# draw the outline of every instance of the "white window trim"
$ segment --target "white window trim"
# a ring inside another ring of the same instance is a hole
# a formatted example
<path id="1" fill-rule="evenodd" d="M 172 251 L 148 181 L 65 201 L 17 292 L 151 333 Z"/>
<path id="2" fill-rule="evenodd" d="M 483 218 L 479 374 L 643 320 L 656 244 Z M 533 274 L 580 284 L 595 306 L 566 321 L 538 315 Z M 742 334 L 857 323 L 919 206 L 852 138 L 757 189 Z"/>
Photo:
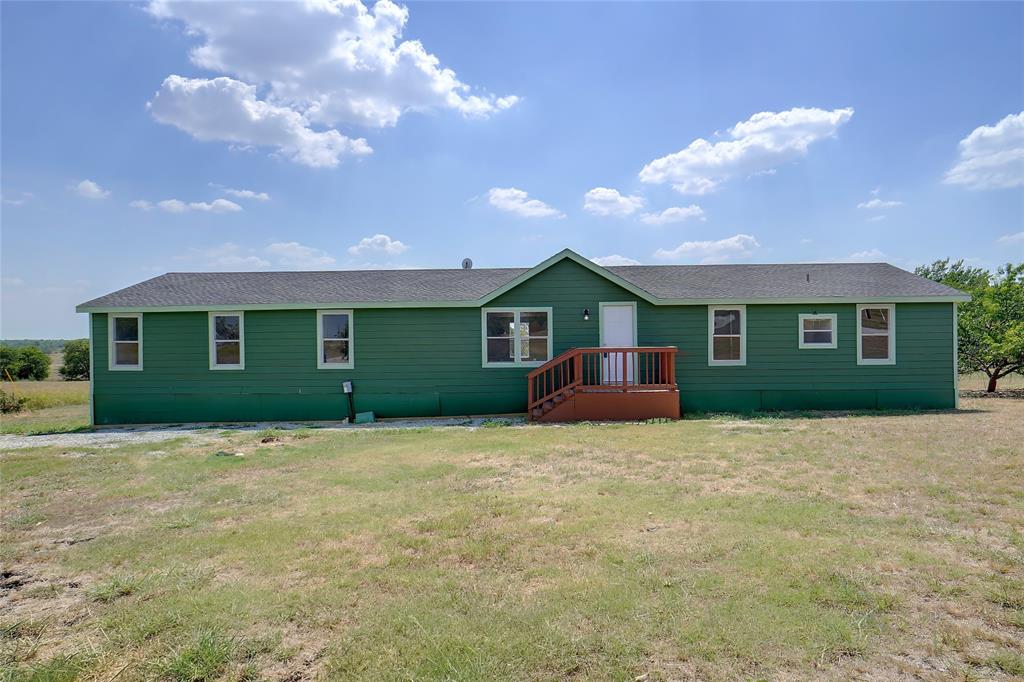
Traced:
<path id="1" fill-rule="evenodd" d="M 317 310 L 317 368 L 326 370 L 343 369 L 354 369 L 354 315 L 352 309 L 331 309 L 329 310 Z M 323 315 L 348 314 L 348 335 L 346 339 L 348 343 L 348 362 L 325 362 L 323 358 Z"/>
<path id="2" fill-rule="evenodd" d="M 527 306 L 529 307 L 497 307 L 481 308 L 481 333 L 482 367 L 488 368 L 538 367 L 553 359 L 553 308 L 549 307 Z M 488 313 L 510 313 L 514 314 L 513 327 L 518 334 L 520 313 L 542 312 L 547 314 L 548 318 L 547 353 L 547 359 L 542 361 L 536 361 L 520 360 L 518 352 L 513 362 L 487 362 L 487 332 L 486 317 Z"/>
<path id="3" fill-rule="evenodd" d="M 240 311 L 217 311 L 208 313 L 209 370 L 245 370 L 245 345 L 244 312 Z M 239 316 L 239 328 L 240 362 L 237 364 L 218 364 L 216 363 L 214 318 L 221 316 Z"/>
<path id="4" fill-rule="evenodd" d="M 836 349 L 838 338 L 838 314 L 798 314 L 798 349 Z M 831 321 L 831 334 L 832 340 L 828 343 L 807 343 L 804 339 L 804 320 L 827 319 Z"/>
<path id="5" fill-rule="evenodd" d="M 108 315 L 108 371 L 143 371 L 143 313 L 117 313 Z M 134 365 L 115 365 L 115 320 L 118 318 L 135 318 L 138 322 L 138 364 Z"/>
<path id="6" fill-rule="evenodd" d="M 856 308 L 857 326 L 857 349 L 857 365 L 896 365 L 896 327 L 895 304 L 858 304 Z M 888 359 L 863 359 L 862 354 L 862 313 L 863 309 L 884 309 L 888 311 L 889 320 L 888 339 Z"/>
<path id="7" fill-rule="evenodd" d="M 734 305 L 708 305 L 708 330 L 707 334 L 708 344 L 708 366 L 746 366 L 747 315 L 746 304 L 736 304 Z M 714 334 L 714 318 L 715 312 L 720 310 L 727 311 L 740 310 L 740 358 L 736 360 L 714 360 L 714 350 L 713 346 Z"/>

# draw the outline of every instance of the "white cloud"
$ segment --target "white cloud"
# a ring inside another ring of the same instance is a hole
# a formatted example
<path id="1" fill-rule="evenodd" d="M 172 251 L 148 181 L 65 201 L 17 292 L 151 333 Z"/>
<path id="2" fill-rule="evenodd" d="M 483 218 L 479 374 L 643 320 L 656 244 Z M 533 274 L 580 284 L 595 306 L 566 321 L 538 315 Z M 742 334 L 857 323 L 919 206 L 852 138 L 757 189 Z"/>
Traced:
<path id="1" fill-rule="evenodd" d="M 392 256 L 396 256 L 406 251 L 409 247 L 401 241 L 393 239 L 384 234 L 376 234 L 371 237 L 366 237 L 360 240 L 360 242 L 348 248 L 348 253 L 354 256 L 363 256 L 375 254 L 384 254 Z"/>
<path id="2" fill-rule="evenodd" d="M 644 206 L 644 198 L 637 196 L 626 196 L 611 188 L 597 187 L 587 192 L 584 197 L 584 210 L 594 215 L 601 216 L 614 216 L 621 217 L 630 215 Z"/>
<path id="3" fill-rule="evenodd" d="M 323 250 L 310 247 L 294 242 L 272 243 L 265 248 L 265 253 L 275 258 L 278 265 L 291 270 L 317 270 L 330 268 L 336 264 L 335 258 Z"/>
<path id="4" fill-rule="evenodd" d="M 273 269 L 278 270 L 308 270 L 329 269 L 336 265 L 336 259 L 325 251 L 294 242 L 274 242 L 262 248 L 245 247 L 232 242 L 228 242 L 210 247 L 189 249 L 187 254 L 177 257 L 176 260 L 186 262 L 190 268 L 201 270 L 248 271 Z"/>
<path id="5" fill-rule="evenodd" d="M 522 217 L 532 218 L 555 217 L 564 217 L 563 213 L 539 200 L 530 198 L 525 191 L 515 188 L 491 188 L 488 193 L 488 200 L 491 205 L 500 210 L 513 213 Z"/>
<path id="6" fill-rule="evenodd" d="M 223 188 L 223 192 L 238 198 L 255 200 L 260 201 L 266 201 L 270 200 L 270 196 L 265 192 L 256 192 L 251 190 L 243 189 Z"/>
<path id="7" fill-rule="evenodd" d="M 129 202 L 129 206 L 136 209 L 144 211 L 149 211 L 153 209 L 155 205 L 151 202 L 146 200 L 134 200 Z"/>
<path id="8" fill-rule="evenodd" d="M 1024 231 L 1014 233 L 1001 236 L 995 241 L 999 244 L 1011 244 L 1024 243 Z"/>
<path id="9" fill-rule="evenodd" d="M 14 206 L 21 206 L 27 203 L 34 195 L 29 192 L 23 192 L 15 190 L 9 190 L 1 194 L 0 195 L 0 200 L 2 203 Z"/>
<path id="10" fill-rule="evenodd" d="M 668 182 L 679 192 L 687 194 L 705 194 L 715 190 L 724 182 L 735 177 L 743 177 L 771 170 L 783 163 L 804 156 L 812 143 L 835 135 L 839 127 L 851 119 L 854 112 L 852 108 L 825 110 L 814 108 L 796 108 L 782 112 L 761 112 L 733 126 L 727 133 L 731 139 L 713 142 L 698 137 L 685 149 L 650 162 L 641 170 L 639 177 L 643 182 L 660 184 Z"/>
<path id="11" fill-rule="evenodd" d="M 592 258 L 591 260 L 595 263 L 602 266 L 615 266 L 640 265 L 641 263 L 634 259 L 616 254 L 612 255 Z"/>
<path id="12" fill-rule="evenodd" d="M 147 9 L 155 18 L 182 22 L 187 35 L 200 41 L 190 52 L 191 63 L 202 69 L 232 78 L 195 79 L 194 92 L 175 105 L 172 115 L 165 110 L 157 119 L 179 126 L 201 139 L 280 146 L 286 156 L 307 165 L 334 166 L 342 155 L 371 151 L 363 140 L 350 141 L 334 129 L 316 133 L 311 126 L 357 125 L 375 127 L 393 127 L 404 113 L 437 109 L 455 110 L 466 117 L 481 118 L 516 105 L 518 96 L 497 96 L 471 89 L 417 40 L 401 41 L 409 10 L 388 0 L 380 0 L 369 9 L 357 0 L 303 2 L 201 3 L 154 0 Z M 278 130 L 256 135 L 257 122 L 269 117 L 277 119 L 276 128 L 287 128 L 288 134 Z M 197 92 L 219 81 L 214 90 L 231 91 L 227 99 Z M 251 122 L 240 116 L 242 107 L 255 111 Z M 244 121 L 248 133 L 235 133 L 232 126 Z M 189 80 L 170 75 L 161 93 L 176 81 Z M 285 146 L 268 140 L 283 135 L 290 140 Z M 257 91 L 265 93 L 263 101 L 254 98 Z M 301 146 L 294 138 L 308 138 Z"/>
<path id="13" fill-rule="evenodd" d="M 96 183 L 88 179 L 84 179 L 76 184 L 71 185 L 71 189 L 83 198 L 94 199 L 105 199 L 112 195 L 110 191 L 103 188 Z"/>
<path id="14" fill-rule="evenodd" d="M 694 203 L 689 206 L 685 207 L 671 207 L 659 213 L 646 213 L 641 216 L 641 221 L 646 224 L 651 225 L 661 225 L 680 222 L 693 218 L 705 221 L 705 214 L 702 208 Z"/>
<path id="15" fill-rule="evenodd" d="M 655 252 L 654 257 L 661 260 L 698 260 L 701 264 L 714 263 L 720 263 L 751 256 L 761 246 L 753 235 L 738 234 L 731 237 L 714 241 L 687 241 L 672 249 L 659 249 Z"/>
<path id="16" fill-rule="evenodd" d="M 17 277 L 4 277 L 0 279 L 0 286 L 5 287 L 16 288 L 25 286 L 25 281 L 21 278 Z"/>
<path id="17" fill-rule="evenodd" d="M 904 202 L 893 200 L 884 200 L 879 197 L 881 188 L 876 188 L 870 191 L 872 197 L 870 200 L 858 203 L 857 209 L 880 210 L 902 206 Z"/>
<path id="18" fill-rule="evenodd" d="M 236 203 L 223 199 L 216 199 L 211 202 L 191 202 L 187 203 L 178 199 L 169 199 L 161 201 L 156 204 L 159 208 L 167 212 L 178 214 L 193 211 L 216 213 L 225 213 L 242 211 L 242 207 Z M 143 203 L 147 204 L 150 202 L 132 202 L 134 203 Z M 142 210 L 149 210 L 147 207 Z M 138 209 L 142 206 L 136 206 Z"/>
<path id="19" fill-rule="evenodd" d="M 197 267 L 202 270 L 246 271 L 253 270 L 263 270 L 272 266 L 269 261 L 257 255 L 251 250 L 230 242 L 210 247 L 190 249 L 188 254 L 176 259 L 189 262 L 191 267 Z"/>
<path id="20" fill-rule="evenodd" d="M 959 162 L 947 172 L 944 179 L 944 183 L 963 185 L 970 189 L 997 189 L 1024 186 L 1024 112 L 1007 116 L 993 126 L 980 126 L 959 142 Z"/>
<path id="21" fill-rule="evenodd" d="M 222 141 L 274 148 L 281 155 L 303 165 L 314 167 L 335 167 L 346 157 L 370 154 L 372 150 L 363 138 L 351 139 L 332 129 L 320 132 L 311 128 L 303 115 L 290 108 L 256 98 L 257 87 L 230 78 L 194 79 L 173 75 L 167 78 L 148 105 L 153 116 L 160 122 L 173 125 L 202 141 Z M 261 3 L 283 5 L 288 3 Z"/>
<path id="22" fill-rule="evenodd" d="M 844 258 L 839 260 L 847 262 L 878 262 L 887 260 L 888 256 L 877 248 L 873 248 L 871 249 L 865 250 L 853 253 Z"/>

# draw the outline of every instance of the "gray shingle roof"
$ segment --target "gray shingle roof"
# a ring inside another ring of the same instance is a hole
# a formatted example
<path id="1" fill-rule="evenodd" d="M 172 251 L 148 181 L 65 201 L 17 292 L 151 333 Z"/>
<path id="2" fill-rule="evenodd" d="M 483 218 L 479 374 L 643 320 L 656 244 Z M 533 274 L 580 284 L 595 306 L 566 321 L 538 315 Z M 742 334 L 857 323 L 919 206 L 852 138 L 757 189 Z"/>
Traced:
<path id="1" fill-rule="evenodd" d="M 845 297 L 879 298 L 889 296 L 913 297 L 954 296 L 962 292 L 884 263 L 817 263 L 813 264 L 745 264 L 711 265 L 615 266 L 606 268 L 658 298 L 713 299 L 747 299 Z"/>
<path id="2" fill-rule="evenodd" d="M 377 270 L 357 271 L 205 273 L 168 273 L 84 303 L 79 308 L 138 308 L 314 304 L 383 303 L 475 302 L 530 270 L 526 268 L 485 269 Z M 657 299 L 754 301 L 776 299 L 817 299 L 839 297 L 869 299 L 960 296 L 960 292 L 884 263 L 833 263 L 819 264 L 611 266 L 605 269 Z"/>

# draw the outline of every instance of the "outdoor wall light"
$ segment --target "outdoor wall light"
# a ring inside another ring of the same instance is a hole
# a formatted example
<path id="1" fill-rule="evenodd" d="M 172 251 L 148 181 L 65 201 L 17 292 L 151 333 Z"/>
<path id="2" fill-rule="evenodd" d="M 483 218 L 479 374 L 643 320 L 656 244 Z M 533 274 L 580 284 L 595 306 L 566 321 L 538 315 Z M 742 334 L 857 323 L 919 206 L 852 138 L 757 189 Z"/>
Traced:
<path id="1" fill-rule="evenodd" d="M 589 308 L 585 308 L 583 312 L 583 320 L 585 321 L 589 321 L 590 317 L 590 313 Z"/>

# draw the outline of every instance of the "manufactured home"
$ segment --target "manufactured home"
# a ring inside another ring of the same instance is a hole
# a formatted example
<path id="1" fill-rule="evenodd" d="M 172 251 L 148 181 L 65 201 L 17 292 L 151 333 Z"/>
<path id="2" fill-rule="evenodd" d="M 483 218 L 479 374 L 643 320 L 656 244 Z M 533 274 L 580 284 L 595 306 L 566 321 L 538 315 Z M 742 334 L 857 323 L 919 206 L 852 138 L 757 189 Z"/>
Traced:
<path id="1" fill-rule="evenodd" d="M 92 417 L 95 424 L 303 420 L 339 420 L 348 417 L 350 395 L 356 411 L 388 417 L 522 413 L 541 421 L 678 417 L 682 411 L 743 411 L 792 409 L 953 408 L 957 403 L 956 304 L 969 299 L 966 294 L 883 263 L 601 266 L 567 249 L 533 267 L 363 271 L 214 273 L 168 273 L 81 304 L 76 310 L 89 314 L 92 370 Z"/>

